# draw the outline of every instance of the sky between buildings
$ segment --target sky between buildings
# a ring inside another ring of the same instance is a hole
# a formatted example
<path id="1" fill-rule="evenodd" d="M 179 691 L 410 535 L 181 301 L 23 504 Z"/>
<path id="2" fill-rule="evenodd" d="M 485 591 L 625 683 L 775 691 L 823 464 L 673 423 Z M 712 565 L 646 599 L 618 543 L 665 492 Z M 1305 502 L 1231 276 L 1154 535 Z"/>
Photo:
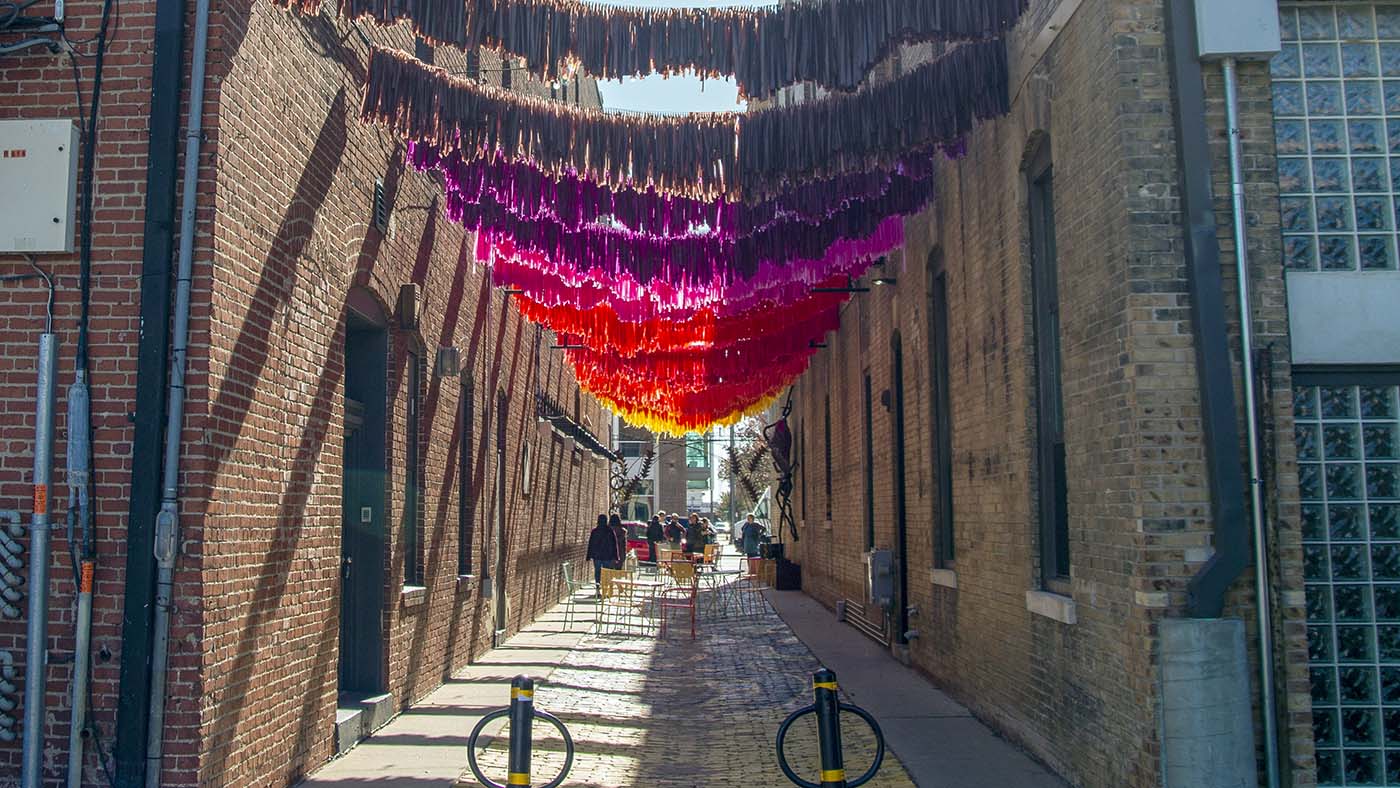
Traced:
<path id="1" fill-rule="evenodd" d="M 674 114 L 690 112 L 708 112 L 741 111 L 744 106 L 738 102 L 738 89 L 732 78 L 703 80 L 693 75 L 666 77 L 655 76 L 620 81 L 601 81 L 599 86 L 605 108 L 612 110 Z M 686 2 L 673 2 L 669 0 L 632 0 L 625 5 L 651 7 L 712 7 L 743 6 L 752 7 L 776 4 L 776 0 L 760 0 L 750 3 L 738 3 L 731 0 L 690 0 Z"/>

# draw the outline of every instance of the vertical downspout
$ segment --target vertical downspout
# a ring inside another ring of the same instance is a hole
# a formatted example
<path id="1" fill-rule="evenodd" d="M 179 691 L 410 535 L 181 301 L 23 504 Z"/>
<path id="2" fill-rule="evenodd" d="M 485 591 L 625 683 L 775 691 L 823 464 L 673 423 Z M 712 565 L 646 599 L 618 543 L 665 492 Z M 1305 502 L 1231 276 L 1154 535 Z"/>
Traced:
<path id="1" fill-rule="evenodd" d="M 154 601 L 154 522 L 160 499 L 158 467 L 165 416 L 170 320 L 170 283 L 174 246 L 174 215 L 183 66 L 186 0 L 156 0 L 152 87 L 141 272 L 140 320 L 129 506 L 127 523 L 120 675 L 115 747 L 117 788 L 139 788 L 145 784 L 147 724 L 149 712 L 150 642 Z"/>
<path id="2" fill-rule="evenodd" d="M 47 661 L 47 633 L 49 590 L 50 537 L 49 492 L 52 479 L 56 369 L 58 341 L 50 326 L 40 338 L 37 371 L 37 386 L 33 476 L 33 513 L 30 532 L 30 569 L 28 583 L 28 610 L 23 716 L 21 788 L 40 788 L 42 781 Z"/>
<path id="3" fill-rule="evenodd" d="M 1255 416 L 1257 412 L 1253 352 L 1253 340 L 1245 197 L 1236 62 L 1234 58 L 1224 58 L 1222 68 L 1225 85 L 1226 120 L 1229 137 L 1233 227 L 1236 264 L 1245 419 L 1250 480 L 1250 497 L 1253 534 L 1260 680 L 1267 788 L 1279 788 L 1279 775 L 1274 658 L 1267 534 L 1265 526 L 1259 439 Z"/>
<path id="4" fill-rule="evenodd" d="M 1224 294 L 1211 183 L 1212 162 L 1208 143 L 1203 74 L 1196 46 L 1196 20 L 1193 0 L 1167 0 L 1168 51 L 1175 99 L 1174 114 L 1183 219 L 1186 229 L 1186 257 L 1200 392 L 1214 538 L 1214 555 L 1188 583 L 1188 615 L 1195 618 L 1220 618 L 1227 591 L 1250 562 L 1250 530 L 1243 511 L 1246 483 L 1238 456 L 1240 440 Z M 1235 237 L 1244 357 L 1248 429 L 1255 538 L 1256 586 L 1259 598 L 1261 683 L 1265 737 L 1266 767 L 1269 788 L 1277 788 L 1279 777 L 1272 656 L 1272 630 L 1268 615 L 1267 544 L 1263 537 L 1253 400 L 1252 356 L 1245 231 L 1235 88 L 1230 84 L 1227 97 L 1231 142 L 1232 187 L 1235 209 Z"/>
<path id="5" fill-rule="evenodd" d="M 171 362 L 160 511 L 157 517 L 154 550 L 158 566 L 151 652 L 151 676 L 145 781 L 147 788 L 159 788 L 163 745 L 166 678 L 175 563 L 178 553 L 179 473 L 187 361 L 193 253 L 195 238 L 207 42 L 208 36 L 209 0 L 197 0 L 191 68 L 182 193 L 181 217 Z"/>

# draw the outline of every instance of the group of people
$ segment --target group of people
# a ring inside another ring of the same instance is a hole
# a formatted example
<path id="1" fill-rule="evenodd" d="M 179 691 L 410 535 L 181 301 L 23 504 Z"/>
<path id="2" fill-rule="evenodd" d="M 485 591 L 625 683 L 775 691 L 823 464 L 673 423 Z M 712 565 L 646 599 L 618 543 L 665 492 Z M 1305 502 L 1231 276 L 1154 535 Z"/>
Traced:
<path id="1" fill-rule="evenodd" d="M 700 517 L 697 512 L 691 512 L 687 521 L 679 515 L 662 511 L 652 517 L 647 525 L 645 537 L 648 546 L 649 560 L 656 561 L 662 545 L 691 556 L 703 553 L 705 544 L 715 542 L 715 531 L 708 519 Z M 587 559 L 593 562 L 596 583 L 600 582 L 602 569 L 621 569 L 627 554 L 628 534 L 619 513 L 598 514 L 597 524 L 590 534 L 587 549 Z M 742 548 L 745 555 L 752 557 L 757 556 L 765 528 L 750 514 L 742 527 Z"/>

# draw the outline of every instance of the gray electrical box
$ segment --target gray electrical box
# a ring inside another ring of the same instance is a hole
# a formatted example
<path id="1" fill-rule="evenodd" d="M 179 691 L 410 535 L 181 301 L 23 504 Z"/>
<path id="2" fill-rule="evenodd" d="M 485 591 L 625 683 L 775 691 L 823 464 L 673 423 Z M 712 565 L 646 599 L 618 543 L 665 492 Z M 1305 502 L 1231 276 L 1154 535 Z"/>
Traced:
<path id="1" fill-rule="evenodd" d="M 71 253 L 74 249 L 74 220 L 76 203 L 79 135 L 76 127 L 71 120 L 0 120 L 0 251 L 0 253 Z"/>
<path id="2" fill-rule="evenodd" d="M 1195 0 L 1199 55 L 1203 59 L 1234 57 L 1240 59 L 1270 59 L 1281 50 L 1278 0 Z"/>
<path id="3" fill-rule="evenodd" d="M 865 566 L 866 594 L 868 603 L 881 608 L 889 608 L 893 603 L 894 584 L 892 551 L 876 549 L 863 554 Z"/>

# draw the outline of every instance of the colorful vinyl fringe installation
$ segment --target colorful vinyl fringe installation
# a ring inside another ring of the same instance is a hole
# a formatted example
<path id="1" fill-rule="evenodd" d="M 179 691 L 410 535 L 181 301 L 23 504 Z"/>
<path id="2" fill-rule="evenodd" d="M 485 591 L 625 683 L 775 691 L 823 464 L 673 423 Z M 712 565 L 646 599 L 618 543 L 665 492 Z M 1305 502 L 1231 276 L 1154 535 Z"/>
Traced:
<path id="1" fill-rule="evenodd" d="M 805 369 L 855 291 L 850 285 L 904 244 L 904 220 L 931 203 L 940 159 L 961 157 L 966 137 L 979 122 L 1005 114 L 1009 105 L 1006 48 L 998 36 L 1024 7 L 1023 0 L 835 0 L 795 5 L 792 11 L 658 12 L 602 8 L 564 0 L 511 3 L 477 0 L 341 0 L 342 7 L 384 21 L 407 17 L 438 41 L 482 42 L 528 53 L 541 74 L 566 55 L 603 74 L 635 73 L 651 62 L 661 69 L 685 62 L 709 72 L 763 72 L 746 84 L 755 93 L 799 75 L 841 88 L 854 87 L 853 75 L 895 41 L 923 38 L 962 40 L 935 59 L 881 84 L 803 104 L 737 113 L 664 117 L 611 114 L 538 99 L 457 78 L 400 52 L 373 47 L 361 116 L 403 136 L 413 166 L 441 175 L 446 215 L 475 234 L 475 257 L 526 318 L 555 333 L 582 387 L 632 423 L 666 434 L 696 433 L 766 409 Z M 789 29 L 803 47 L 820 38 L 817 31 L 856 8 L 883 9 L 881 20 L 862 22 L 859 47 L 847 41 L 841 65 L 821 71 L 813 57 L 776 58 L 783 44 L 771 31 Z M 675 23 L 631 54 L 610 43 L 627 31 L 656 31 L 663 17 Z M 541 42 L 519 38 L 538 21 L 550 34 Z M 600 13 L 622 27 L 591 27 Z M 717 61 L 694 53 L 723 50 Z M 598 52 L 582 44 L 604 40 Z"/>

